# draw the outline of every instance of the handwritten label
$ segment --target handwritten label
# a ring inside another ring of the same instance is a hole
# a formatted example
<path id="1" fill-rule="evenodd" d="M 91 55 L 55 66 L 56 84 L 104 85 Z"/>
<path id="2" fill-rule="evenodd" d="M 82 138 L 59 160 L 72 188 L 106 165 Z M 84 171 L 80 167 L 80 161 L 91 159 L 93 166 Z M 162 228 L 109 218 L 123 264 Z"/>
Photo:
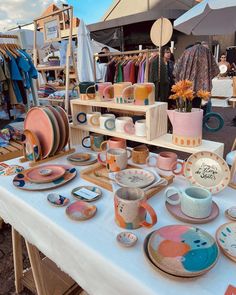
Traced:
<path id="1" fill-rule="evenodd" d="M 206 180 L 208 179 L 212 180 L 216 180 L 216 176 L 218 173 L 218 171 L 217 166 L 213 165 L 209 165 L 209 164 L 202 163 L 202 164 L 199 168 L 195 173 L 196 174 L 198 174 L 201 178 Z"/>
<path id="2" fill-rule="evenodd" d="M 94 192 L 85 188 L 82 188 L 78 190 L 73 193 L 78 196 L 86 199 L 91 200 L 97 197 L 98 195 L 99 197 L 99 193 Z"/>

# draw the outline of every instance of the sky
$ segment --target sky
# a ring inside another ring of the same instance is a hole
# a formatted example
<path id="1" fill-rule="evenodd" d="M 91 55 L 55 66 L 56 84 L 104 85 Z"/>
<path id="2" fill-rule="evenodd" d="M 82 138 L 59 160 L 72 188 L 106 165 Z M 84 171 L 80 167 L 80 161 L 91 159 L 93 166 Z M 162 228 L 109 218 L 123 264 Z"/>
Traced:
<path id="1" fill-rule="evenodd" d="M 78 17 L 83 19 L 86 24 L 98 22 L 113 2 L 113 0 L 0 0 L 0 32 L 8 29 L 20 24 L 30 23 L 35 18 L 41 15 L 44 10 L 52 3 L 59 4 L 63 2 L 74 6 L 74 15 Z"/>

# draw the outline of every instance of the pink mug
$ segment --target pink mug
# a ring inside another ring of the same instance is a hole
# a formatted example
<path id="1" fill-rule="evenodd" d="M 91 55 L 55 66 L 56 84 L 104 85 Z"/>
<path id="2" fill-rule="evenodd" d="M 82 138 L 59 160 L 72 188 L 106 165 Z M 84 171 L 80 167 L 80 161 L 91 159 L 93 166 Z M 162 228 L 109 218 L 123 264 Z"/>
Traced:
<path id="1" fill-rule="evenodd" d="M 126 140 L 121 138 L 112 137 L 111 139 L 110 137 L 110 139 L 103 142 L 102 141 L 101 147 L 100 145 L 101 150 L 105 150 L 109 148 L 119 148 L 126 149 L 127 145 L 126 144 Z"/>
<path id="2" fill-rule="evenodd" d="M 171 171 L 176 168 L 177 162 L 177 154 L 171 152 L 163 151 L 165 152 L 160 152 L 159 155 L 151 155 L 147 158 L 146 163 L 149 167 L 157 167 L 162 170 Z M 151 158 L 155 159 L 155 163 L 153 164 L 150 163 L 150 159 L 153 159 Z"/>
<path id="3" fill-rule="evenodd" d="M 107 87 L 112 85 L 112 83 L 110 82 L 100 82 L 102 83 L 98 83 L 94 85 L 89 86 L 86 91 L 86 96 L 87 94 L 88 98 L 94 98 L 91 94 L 90 96 L 89 90 L 93 88 L 95 89 L 95 91 L 96 95 L 95 100 L 100 101 L 106 100 L 105 99 L 105 97 L 103 95 L 104 89 Z"/>

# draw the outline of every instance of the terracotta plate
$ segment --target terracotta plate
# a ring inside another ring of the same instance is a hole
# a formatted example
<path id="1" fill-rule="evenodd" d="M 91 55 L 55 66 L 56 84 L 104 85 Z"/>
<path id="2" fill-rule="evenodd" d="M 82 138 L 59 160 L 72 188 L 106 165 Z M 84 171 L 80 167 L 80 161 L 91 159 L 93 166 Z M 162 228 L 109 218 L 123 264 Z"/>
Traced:
<path id="1" fill-rule="evenodd" d="M 25 145 L 25 155 L 28 160 L 33 161 L 34 159 L 33 152 L 35 156 L 35 160 L 37 160 L 40 158 L 41 154 L 41 146 L 39 141 L 35 133 L 27 129 L 25 129 L 23 133 L 25 137 L 24 143 Z"/>
<path id="2" fill-rule="evenodd" d="M 54 133 L 53 126 L 44 108 L 40 107 L 35 107 L 31 109 L 30 109 L 27 114 L 24 123 L 24 128 L 30 130 L 34 132 L 38 138 L 41 146 L 42 152 L 42 157 L 45 158 L 50 154 L 53 148 L 54 140 Z"/>
<path id="3" fill-rule="evenodd" d="M 217 242 L 224 254 L 232 260 L 236 262 L 236 222 L 231 222 L 222 225 L 219 227 L 216 233 L 216 238 Z"/>
<path id="4" fill-rule="evenodd" d="M 61 166 L 66 170 L 65 174 L 61 177 L 51 182 L 47 183 L 34 183 L 28 180 L 28 178 L 23 174 L 25 173 L 20 173 L 15 176 L 13 180 L 13 185 L 20 189 L 32 191 L 41 191 L 45 190 L 54 189 L 65 184 L 70 181 L 75 177 L 77 173 L 76 169 L 72 166 L 66 165 L 59 165 Z"/>
<path id="5" fill-rule="evenodd" d="M 217 262 L 219 254 L 218 246 L 213 237 L 201 229 L 185 225 L 169 225 L 161 228 L 153 232 L 148 243 L 148 252 L 152 261 L 153 261 L 156 266 L 167 273 L 182 277 L 192 277 L 201 275 L 209 271 Z"/>
<path id="6" fill-rule="evenodd" d="M 62 148 L 62 149 L 67 145 L 69 138 L 69 122 L 68 117 L 65 111 L 62 107 L 58 106 L 55 106 L 56 109 L 60 114 L 63 120 L 65 128 L 65 137 L 64 142 Z"/>
<path id="7" fill-rule="evenodd" d="M 65 174 L 66 170 L 63 166 L 55 165 L 42 165 L 24 171 L 24 176 L 30 181 L 34 183 L 48 183 L 56 180 L 60 178 Z M 44 175 L 46 174 L 41 172 L 45 171 L 48 170 L 52 172 L 47 175 Z"/>
<path id="8" fill-rule="evenodd" d="M 211 152 L 205 151 L 203 152 L 198 152 L 190 156 L 185 164 L 184 169 L 184 173 L 185 177 L 189 180 L 191 184 L 205 188 L 209 190 L 212 194 L 216 194 L 228 186 L 230 179 L 230 170 L 226 162 L 218 155 Z"/>
<path id="9" fill-rule="evenodd" d="M 115 179 L 118 185 L 125 187 L 139 188 L 143 188 L 150 185 L 150 184 L 154 182 L 156 178 L 154 174 L 152 172 L 142 169 L 125 169 L 115 174 Z"/>
<path id="10" fill-rule="evenodd" d="M 81 221 L 86 220 L 92 218 L 95 214 L 97 210 L 97 207 L 93 205 L 91 205 L 85 202 L 81 201 L 77 201 L 73 203 L 66 208 L 66 213 L 68 216 L 69 217 L 74 220 Z"/>

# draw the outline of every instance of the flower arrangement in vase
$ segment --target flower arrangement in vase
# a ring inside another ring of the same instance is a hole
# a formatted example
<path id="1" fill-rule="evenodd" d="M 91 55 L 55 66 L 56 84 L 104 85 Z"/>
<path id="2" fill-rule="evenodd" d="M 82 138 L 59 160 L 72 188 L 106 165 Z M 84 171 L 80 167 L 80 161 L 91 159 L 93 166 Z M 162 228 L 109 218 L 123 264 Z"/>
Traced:
<path id="1" fill-rule="evenodd" d="M 174 99 L 176 102 L 176 110 L 167 110 L 167 112 L 173 128 L 172 142 L 177 145 L 184 146 L 193 147 L 201 145 L 202 141 L 202 131 L 203 111 L 202 109 L 194 108 L 192 106 L 192 102 L 195 96 L 195 94 L 192 88 L 193 84 L 190 80 L 181 80 L 172 86 L 173 95 L 170 96 L 170 99 Z M 202 99 L 207 101 L 210 97 L 210 93 L 208 91 L 200 90 L 196 94 L 196 96 Z"/>

